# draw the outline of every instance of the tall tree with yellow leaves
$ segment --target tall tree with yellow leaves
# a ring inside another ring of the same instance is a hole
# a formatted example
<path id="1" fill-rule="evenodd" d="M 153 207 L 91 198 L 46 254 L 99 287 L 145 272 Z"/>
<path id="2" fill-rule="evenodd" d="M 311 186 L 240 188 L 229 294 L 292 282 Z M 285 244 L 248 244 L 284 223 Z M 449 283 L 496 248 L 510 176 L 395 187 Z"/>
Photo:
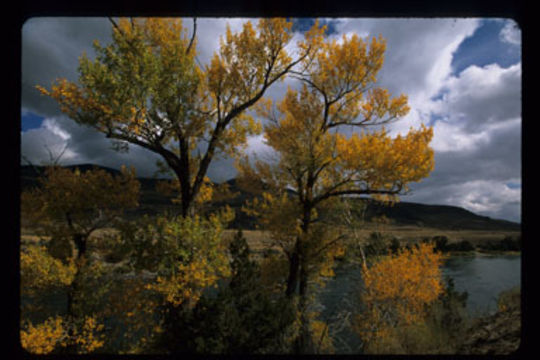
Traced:
<path id="1" fill-rule="evenodd" d="M 343 252 L 342 236 L 333 232 L 320 218 L 321 210 L 331 208 L 334 201 L 343 196 L 364 195 L 387 199 L 397 199 L 397 195 L 407 190 L 407 184 L 428 176 L 434 165 L 433 152 L 429 146 L 433 129 L 422 126 L 418 131 L 411 129 L 407 135 L 392 138 L 384 128 L 376 131 L 355 133 L 348 137 L 337 130 L 344 126 L 362 128 L 387 124 L 405 115 L 409 110 L 405 94 L 393 98 L 387 90 L 376 86 L 376 75 L 382 66 L 386 44 L 382 38 L 373 38 L 370 43 L 355 35 L 343 37 L 342 41 L 324 39 L 324 28 L 315 24 L 299 47 L 316 49 L 301 61 L 302 69 L 290 73 L 303 84 L 299 91 L 289 90 L 282 101 L 275 106 L 270 100 L 262 101 L 257 108 L 259 114 L 269 120 L 264 133 L 266 143 L 277 153 L 278 159 L 273 162 L 256 161 L 252 167 L 247 160 L 238 164 L 244 183 L 260 184 L 264 190 L 261 202 L 256 200 L 251 205 L 251 211 L 262 218 L 262 223 L 270 228 L 274 240 L 283 250 L 289 261 L 289 271 L 285 293 L 291 297 L 298 296 L 302 330 L 297 340 L 297 351 L 310 351 L 309 321 L 306 312 L 308 297 L 308 281 L 316 274 L 331 275 L 332 258 Z"/>
<path id="2" fill-rule="evenodd" d="M 119 149 L 126 149 L 128 144 L 134 144 L 158 154 L 177 177 L 181 200 L 182 216 L 188 216 L 200 192 L 207 196 L 209 183 L 206 174 L 210 164 L 218 151 L 233 155 L 237 146 L 245 144 L 247 135 L 258 133 L 261 128 L 245 111 L 257 102 L 271 85 L 280 80 L 315 49 L 309 46 L 301 48 L 297 58 L 292 60 L 285 48 L 292 38 L 291 23 L 279 18 L 261 19 L 255 27 L 248 21 L 239 33 L 233 33 L 227 28 L 226 36 L 220 40 L 220 49 L 212 58 L 210 64 L 203 67 L 197 64 L 195 31 L 189 36 L 180 19 L 160 18 L 123 18 L 117 22 L 113 20 L 112 44 L 103 47 L 97 41 L 93 44 L 98 57 L 93 61 L 84 54 L 80 59 L 78 84 L 62 79 L 57 80 L 50 90 L 37 86 L 40 91 L 56 100 L 65 113 L 78 123 L 89 126 L 103 133 L 117 144 Z"/>

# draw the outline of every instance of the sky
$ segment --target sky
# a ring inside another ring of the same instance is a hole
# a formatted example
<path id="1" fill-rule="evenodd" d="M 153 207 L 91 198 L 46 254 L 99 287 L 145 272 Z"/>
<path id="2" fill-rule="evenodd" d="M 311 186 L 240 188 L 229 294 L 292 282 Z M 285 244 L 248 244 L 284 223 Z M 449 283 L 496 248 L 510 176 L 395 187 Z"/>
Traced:
<path id="1" fill-rule="evenodd" d="M 431 145 L 435 153 L 435 168 L 430 177 L 411 185 L 410 193 L 401 197 L 401 201 L 459 206 L 481 215 L 517 222 L 521 221 L 521 139 L 522 135 L 521 98 L 522 71 L 521 66 L 521 30 L 512 19 L 484 18 L 329 18 L 320 20 L 328 25 L 328 36 L 338 39 L 355 33 L 363 38 L 381 35 L 388 42 L 384 65 L 378 76 L 378 84 L 396 95 L 403 93 L 408 96 L 411 112 L 388 129 L 391 135 L 406 134 L 411 127 L 417 128 L 422 124 L 433 126 L 434 136 Z M 63 77 L 76 82 L 79 56 L 84 52 L 93 57 L 92 41 L 97 38 L 102 44 L 110 42 L 111 25 L 107 18 L 59 17 L 35 17 L 26 21 L 22 28 L 21 137 L 21 163 L 42 164 L 61 154 L 60 163 L 65 165 L 88 163 L 117 168 L 124 164 L 136 167 L 138 176 L 149 177 L 155 174 L 158 156 L 132 144 L 126 154 L 112 150 L 110 141 L 101 133 L 77 124 L 62 113 L 55 101 L 40 95 L 34 86 L 38 84 L 48 88 L 55 79 Z M 226 24 L 234 31 L 240 30 L 244 22 L 257 19 L 224 18 L 199 18 L 197 22 L 198 60 L 205 65 L 219 46 L 219 37 L 225 34 Z M 218 159 L 212 163 L 208 176 L 218 183 L 236 176 L 231 159 Z M 298 88 L 300 84 L 291 78 L 268 89 L 266 96 L 280 101 L 288 87 Z M 288 50 L 295 52 L 295 43 L 312 24 L 314 19 L 294 19 L 294 36 Z M 271 154 L 262 136 L 249 137 L 247 151 L 251 154 Z M 184 25 L 191 30 L 192 20 L 187 18 Z"/>

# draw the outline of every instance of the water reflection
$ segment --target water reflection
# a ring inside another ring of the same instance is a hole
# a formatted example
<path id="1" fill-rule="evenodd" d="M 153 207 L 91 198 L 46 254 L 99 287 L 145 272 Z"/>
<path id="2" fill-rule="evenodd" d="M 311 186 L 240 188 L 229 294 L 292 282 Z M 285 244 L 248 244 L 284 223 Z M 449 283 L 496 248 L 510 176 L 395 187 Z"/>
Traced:
<path id="1" fill-rule="evenodd" d="M 496 311 L 496 299 L 500 292 L 521 284 L 521 257 L 517 255 L 513 256 L 457 256 L 449 258 L 445 263 L 442 270 L 444 275 L 454 278 L 455 290 L 460 292 L 467 291 L 468 295 L 467 302 L 467 309 L 472 316 Z M 358 285 L 361 280 L 359 267 L 348 266 L 336 269 L 336 276 L 328 282 L 318 295 L 316 310 L 320 311 L 320 320 L 334 322 L 337 316 L 348 312 L 352 314 L 358 311 L 359 304 Z M 335 345 L 336 353 L 352 354 L 359 353 L 360 343 L 358 337 L 349 326 L 341 327 L 337 332 L 331 332 L 332 336 L 339 340 Z"/>
<path id="2" fill-rule="evenodd" d="M 492 312 L 496 310 L 496 300 L 499 293 L 515 286 L 520 285 L 521 279 L 521 257 L 518 255 L 510 255 L 506 256 L 490 256 L 472 257 L 458 256 L 449 258 L 446 262 L 443 268 L 443 274 L 452 277 L 457 291 L 467 291 L 469 295 L 467 301 L 467 308 L 471 314 L 475 314 L 487 312 Z"/>

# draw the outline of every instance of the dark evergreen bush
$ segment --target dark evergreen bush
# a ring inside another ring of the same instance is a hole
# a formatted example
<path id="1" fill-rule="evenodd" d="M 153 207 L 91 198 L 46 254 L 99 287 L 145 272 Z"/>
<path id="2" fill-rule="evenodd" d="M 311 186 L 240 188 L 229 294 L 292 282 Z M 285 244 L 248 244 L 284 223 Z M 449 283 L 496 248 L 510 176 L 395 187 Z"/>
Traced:
<path id="1" fill-rule="evenodd" d="M 475 249 L 474 245 L 468 241 L 467 240 L 463 240 L 457 243 L 449 244 L 446 247 L 446 251 L 474 251 Z"/>
<path id="2" fill-rule="evenodd" d="M 400 243 L 398 239 L 394 237 L 395 238 L 392 238 L 390 243 L 389 250 L 390 250 L 392 254 L 396 254 L 399 251 L 400 247 Z"/>
<path id="3" fill-rule="evenodd" d="M 231 261 L 232 276 L 229 282 L 222 285 L 215 297 L 209 294 L 203 295 L 193 310 L 168 307 L 163 336 L 155 346 L 170 353 L 242 354 L 272 353 L 287 352 L 284 335 L 294 320 L 294 312 L 289 300 L 284 297 L 271 294 L 260 286 L 260 268 L 258 263 L 249 259 L 250 249 L 240 230 L 229 246 Z"/>
<path id="4" fill-rule="evenodd" d="M 435 236 L 431 239 L 435 242 L 435 250 L 437 251 L 444 252 L 448 250 L 446 248 L 448 243 L 448 239 L 446 236 L 442 235 L 437 235 L 439 236 Z"/>

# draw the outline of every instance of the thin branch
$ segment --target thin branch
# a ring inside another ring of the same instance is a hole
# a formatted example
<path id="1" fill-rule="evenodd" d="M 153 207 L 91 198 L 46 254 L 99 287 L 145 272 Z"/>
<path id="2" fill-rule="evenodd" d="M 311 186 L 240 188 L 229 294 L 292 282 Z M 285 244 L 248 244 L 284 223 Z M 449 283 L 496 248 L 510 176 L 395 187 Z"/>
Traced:
<path id="1" fill-rule="evenodd" d="M 54 157 L 54 156 L 50 148 L 49 148 L 46 143 L 44 146 L 46 149 L 49 155 L 50 166 L 57 166 L 61 157 L 62 157 L 65 152 L 66 151 L 69 144 L 67 141 L 66 143 L 58 156 Z"/>
<path id="2" fill-rule="evenodd" d="M 382 190 L 362 189 L 364 190 L 358 189 L 352 189 L 337 191 L 330 191 L 322 195 L 315 198 L 312 202 L 315 204 L 330 197 L 345 195 L 370 195 L 374 194 L 389 195 L 394 195 L 399 193 L 402 189 L 402 185 L 399 183 L 397 189 L 391 190 Z"/>
<path id="3" fill-rule="evenodd" d="M 341 235 L 338 236 L 338 237 L 331 241 L 327 243 L 316 251 L 315 253 L 316 257 L 318 254 L 319 256 L 321 252 L 326 249 L 330 246 L 347 237 L 343 234 Z"/>
<path id="4" fill-rule="evenodd" d="M 193 20 L 193 33 L 188 46 L 186 50 L 186 55 L 189 54 L 190 51 L 194 42 L 194 41 L 196 34 L 197 25 L 196 21 L 196 17 L 194 17 Z"/>

